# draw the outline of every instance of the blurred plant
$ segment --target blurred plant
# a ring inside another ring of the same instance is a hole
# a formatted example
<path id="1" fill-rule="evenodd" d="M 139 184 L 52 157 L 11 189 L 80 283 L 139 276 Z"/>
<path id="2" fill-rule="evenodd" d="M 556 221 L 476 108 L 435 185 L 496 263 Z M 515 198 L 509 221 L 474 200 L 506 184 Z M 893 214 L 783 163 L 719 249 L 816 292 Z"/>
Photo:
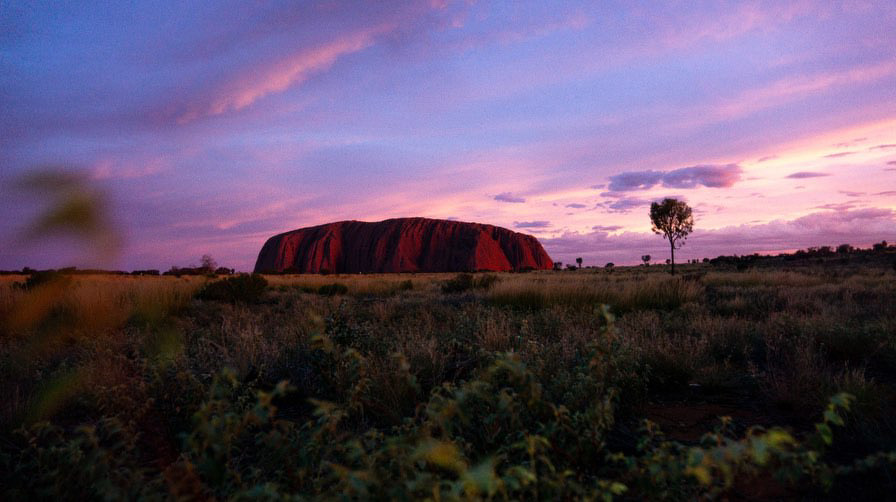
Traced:
<path id="1" fill-rule="evenodd" d="M 20 239 L 26 242 L 34 242 L 56 235 L 69 235 L 79 239 L 91 247 L 95 255 L 91 257 L 101 262 L 107 262 L 116 256 L 120 248 L 120 235 L 109 218 L 109 211 L 106 194 L 82 172 L 69 169 L 58 169 L 48 168 L 24 174 L 15 184 L 17 188 L 33 194 L 40 200 L 50 201 L 44 212 L 24 229 Z"/>

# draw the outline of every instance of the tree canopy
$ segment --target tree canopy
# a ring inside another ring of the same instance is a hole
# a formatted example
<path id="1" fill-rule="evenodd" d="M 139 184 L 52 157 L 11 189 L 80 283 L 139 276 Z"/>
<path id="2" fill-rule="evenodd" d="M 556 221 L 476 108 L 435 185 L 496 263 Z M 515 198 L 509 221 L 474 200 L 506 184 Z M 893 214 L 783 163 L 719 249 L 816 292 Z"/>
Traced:
<path id="1" fill-rule="evenodd" d="M 685 202 L 670 198 L 666 198 L 661 202 L 652 202 L 650 209 L 650 217 L 652 225 L 652 231 L 658 235 L 662 235 L 669 241 L 671 250 L 671 273 L 674 274 L 674 250 L 684 244 L 687 237 L 693 230 L 693 222 L 692 210 Z"/>

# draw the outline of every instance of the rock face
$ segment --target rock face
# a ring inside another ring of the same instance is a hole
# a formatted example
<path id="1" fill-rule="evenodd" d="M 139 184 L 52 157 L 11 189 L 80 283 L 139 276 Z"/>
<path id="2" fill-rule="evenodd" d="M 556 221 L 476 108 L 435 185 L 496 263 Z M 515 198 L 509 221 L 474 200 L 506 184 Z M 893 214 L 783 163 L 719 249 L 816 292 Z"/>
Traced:
<path id="1" fill-rule="evenodd" d="M 255 272 L 268 272 L 321 273 L 461 272 L 482 270 L 499 271 L 515 271 L 529 269 L 550 269 L 554 263 L 535 237 L 491 225 L 422 218 L 399 218 L 376 222 L 345 221 L 294 230 L 269 238 L 260 251 L 255 267 Z"/>

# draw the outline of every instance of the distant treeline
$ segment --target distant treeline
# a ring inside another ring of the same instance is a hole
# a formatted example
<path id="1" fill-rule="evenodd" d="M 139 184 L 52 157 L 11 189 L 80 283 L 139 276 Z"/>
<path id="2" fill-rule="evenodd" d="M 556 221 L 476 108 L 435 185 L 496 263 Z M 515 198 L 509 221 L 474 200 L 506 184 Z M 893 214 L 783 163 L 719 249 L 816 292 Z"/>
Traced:
<path id="1" fill-rule="evenodd" d="M 896 269 L 896 246 L 890 245 L 886 241 L 882 241 L 869 248 L 858 248 L 848 244 L 842 244 L 836 247 L 829 246 L 811 247 L 804 250 L 798 250 L 793 253 L 784 253 L 776 255 L 758 255 L 760 254 L 721 256 L 703 261 L 716 266 L 733 266 L 740 270 L 754 266 L 809 265 L 835 262 L 843 264 L 852 263 L 864 265 L 878 264 L 883 265 L 890 264 Z"/>
<path id="2" fill-rule="evenodd" d="M 180 276 L 187 275 L 231 275 L 236 273 L 233 268 L 219 267 L 213 269 L 204 267 L 177 267 L 175 266 L 164 272 L 157 269 L 143 269 L 130 271 L 95 269 L 80 269 L 76 267 L 69 267 L 58 269 L 51 269 L 39 270 L 26 267 L 20 270 L 0 270 L 0 275 L 32 275 L 40 273 L 57 273 L 71 275 L 94 275 L 98 274 L 109 275 L 161 276 L 166 275 Z"/>
<path id="3" fill-rule="evenodd" d="M 704 263 L 716 266 L 732 266 L 742 270 L 754 266 L 779 266 L 783 264 L 799 265 L 804 264 L 817 264 L 832 260 L 836 260 L 842 263 L 871 264 L 885 264 L 891 262 L 896 269 L 896 245 L 891 245 L 885 240 L 874 244 L 869 248 L 858 248 L 846 243 L 835 247 L 831 246 L 810 247 L 804 250 L 774 255 L 761 255 L 757 253 L 746 255 L 721 255 L 715 258 L 693 259 L 685 262 L 691 264 Z M 58 269 L 38 270 L 26 267 L 20 270 L 0 270 L 0 275 L 31 275 L 44 272 L 54 272 L 73 275 L 82 274 L 130 275 L 146 276 L 223 275 L 231 275 L 237 273 L 233 268 L 200 266 L 196 267 L 181 267 L 173 266 L 164 273 L 157 269 L 146 269 L 129 271 L 94 269 L 80 269 L 73 267 Z M 296 274 L 300 271 L 292 269 L 286 269 L 281 272 L 265 271 L 264 274 Z M 564 263 L 555 261 L 555 270 L 561 270 Z M 570 264 L 566 269 L 575 270 L 580 268 Z M 614 263 L 607 263 L 604 268 L 614 268 Z M 321 275 L 327 275 L 330 271 L 322 270 Z M 520 272 L 526 272 L 532 269 L 527 269 Z M 597 268 L 592 266 L 584 268 Z"/>

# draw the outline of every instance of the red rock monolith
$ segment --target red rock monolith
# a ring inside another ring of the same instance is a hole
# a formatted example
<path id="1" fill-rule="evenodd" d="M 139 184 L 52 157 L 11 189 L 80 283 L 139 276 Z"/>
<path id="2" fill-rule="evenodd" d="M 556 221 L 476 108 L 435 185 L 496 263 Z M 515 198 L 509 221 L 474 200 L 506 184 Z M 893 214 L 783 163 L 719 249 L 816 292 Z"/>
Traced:
<path id="1" fill-rule="evenodd" d="M 478 271 L 514 271 L 552 268 L 553 262 L 535 237 L 492 225 L 423 218 L 398 218 L 378 222 L 344 221 L 304 228 L 280 234 L 269 238 L 261 249 L 255 267 L 255 272 L 333 273 L 455 272 Z"/>

